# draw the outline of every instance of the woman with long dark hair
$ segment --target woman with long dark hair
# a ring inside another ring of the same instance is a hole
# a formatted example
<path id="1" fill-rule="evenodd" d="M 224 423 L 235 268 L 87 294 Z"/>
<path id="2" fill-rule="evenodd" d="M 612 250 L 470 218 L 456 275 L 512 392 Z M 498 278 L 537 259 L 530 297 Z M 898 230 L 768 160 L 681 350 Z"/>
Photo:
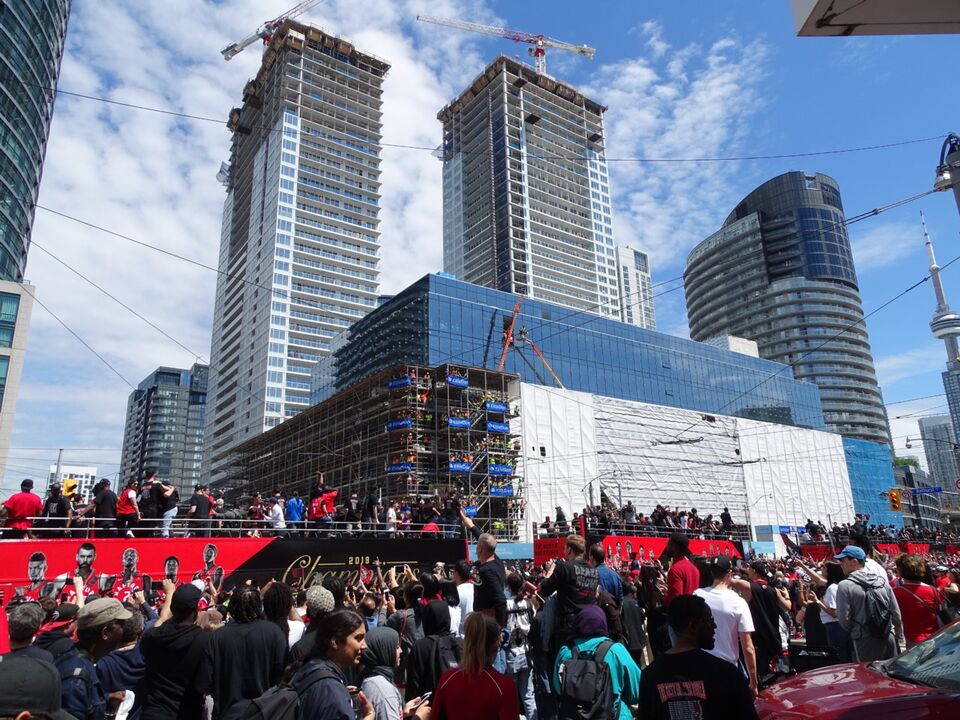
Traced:
<path id="1" fill-rule="evenodd" d="M 668 628 L 668 620 L 664 597 L 665 586 L 663 576 L 658 566 L 654 565 L 643 565 L 641 569 L 640 580 L 637 596 L 638 605 L 645 610 L 647 621 L 647 635 L 650 643 L 652 656 L 656 658 L 672 646 Z"/>
<path id="2" fill-rule="evenodd" d="M 491 665 L 500 647 L 501 631 L 496 619 L 478 612 L 472 612 L 465 621 L 465 635 L 460 667 L 449 670 L 441 677 L 432 700 L 431 720 L 517 720 L 520 714 L 516 685 L 510 678 L 496 671 Z"/>
<path id="3" fill-rule="evenodd" d="M 346 686 L 346 673 L 358 667 L 365 647 L 366 625 L 361 616 L 350 610 L 340 609 L 332 612 L 323 617 L 316 631 L 316 640 L 309 660 L 294 676 L 292 682 L 300 692 L 300 701 L 297 713 L 297 720 L 312 720 L 319 717 L 329 720 L 376 720 L 375 712 L 372 705 L 361 691 L 356 697 L 356 707 Z"/>

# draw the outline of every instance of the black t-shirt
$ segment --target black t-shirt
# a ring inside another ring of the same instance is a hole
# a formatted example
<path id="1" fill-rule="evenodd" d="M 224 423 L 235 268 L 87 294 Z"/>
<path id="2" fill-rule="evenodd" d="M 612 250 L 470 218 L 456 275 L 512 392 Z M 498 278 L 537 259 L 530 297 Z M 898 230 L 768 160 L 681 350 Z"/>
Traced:
<path id="1" fill-rule="evenodd" d="M 755 628 L 753 640 L 759 654 L 770 657 L 780 652 L 782 643 L 779 630 L 779 609 L 775 596 L 776 590 L 764 583 L 751 582 L 751 599 L 748 603 Z"/>
<path id="2" fill-rule="evenodd" d="M 701 649 L 675 654 L 666 653 L 659 656 L 641 673 L 639 701 L 640 715 L 645 720 L 673 720 L 677 718 L 699 718 L 703 720 L 757 720 L 757 715 L 747 682 L 740 670 L 727 661 L 716 658 Z"/>
<path id="3" fill-rule="evenodd" d="M 597 568 L 590 565 L 580 558 L 572 562 L 564 561 L 557 562 L 552 575 L 543 582 L 541 589 L 544 598 L 557 591 L 557 615 L 554 626 L 554 636 L 558 643 L 566 640 L 576 615 L 584 608 L 597 602 L 597 591 L 599 584 L 599 578 Z"/>
<path id="4" fill-rule="evenodd" d="M 210 500 L 207 496 L 196 493 L 191 498 L 190 506 L 195 509 L 193 515 L 194 518 L 205 520 L 209 518 Z"/>
<path id="5" fill-rule="evenodd" d="M 115 518 L 116 514 L 117 498 L 116 494 L 108 488 L 102 490 L 96 495 L 94 500 L 95 506 L 95 518 Z"/>
<path id="6" fill-rule="evenodd" d="M 71 508 L 71 503 L 64 495 L 59 495 L 55 498 L 49 496 L 44 503 L 43 514 L 48 517 L 53 518 L 66 518 Z"/>

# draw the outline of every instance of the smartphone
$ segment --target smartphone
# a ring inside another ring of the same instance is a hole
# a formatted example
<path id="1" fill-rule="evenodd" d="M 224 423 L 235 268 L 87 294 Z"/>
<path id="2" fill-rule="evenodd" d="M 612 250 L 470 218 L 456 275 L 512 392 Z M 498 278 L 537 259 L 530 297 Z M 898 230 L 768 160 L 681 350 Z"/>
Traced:
<path id="1" fill-rule="evenodd" d="M 414 710 L 418 708 L 429 700 L 432 695 L 432 692 L 427 692 L 420 696 L 419 702 L 412 708 Z"/>

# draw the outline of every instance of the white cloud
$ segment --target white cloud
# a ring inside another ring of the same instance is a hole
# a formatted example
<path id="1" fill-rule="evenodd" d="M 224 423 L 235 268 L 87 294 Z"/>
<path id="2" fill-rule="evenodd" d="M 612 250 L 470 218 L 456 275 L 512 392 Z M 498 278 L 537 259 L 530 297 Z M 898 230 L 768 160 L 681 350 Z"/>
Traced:
<path id="1" fill-rule="evenodd" d="M 902 221 L 865 224 L 861 231 L 859 225 L 855 225 L 848 230 L 851 237 L 851 246 L 857 271 L 860 274 L 892 265 L 913 254 L 923 252 L 922 229 L 919 222 L 913 223 Z"/>
<path id="2" fill-rule="evenodd" d="M 879 385 L 887 390 L 893 385 L 903 380 L 914 377 L 927 375 L 942 368 L 946 360 L 943 344 L 932 342 L 930 344 L 884 357 L 875 358 L 875 368 L 877 373 Z"/>
<path id="3" fill-rule="evenodd" d="M 614 198 L 614 232 L 619 242 L 636 244 L 650 253 L 654 268 L 675 264 L 697 242 L 716 230 L 730 209 L 730 197 L 735 197 L 736 163 L 622 162 L 616 158 L 661 158 L 704 157 L 734 154 L 744 141 L 750 118 L 763 107 L 758 87 L 763 78 L 767 49 L 760 41 L 745 43 L 733 38 L 721 38 L 708 47 L 690 45 L 677 49 L 663 41 L 658 27 L 647 22 L 639 32 L 647 39 L 648 53 L 602 67 L 585 91 L 612 109 L 606 114 L 607 154 L 611 160 L 611 188 Z"/>

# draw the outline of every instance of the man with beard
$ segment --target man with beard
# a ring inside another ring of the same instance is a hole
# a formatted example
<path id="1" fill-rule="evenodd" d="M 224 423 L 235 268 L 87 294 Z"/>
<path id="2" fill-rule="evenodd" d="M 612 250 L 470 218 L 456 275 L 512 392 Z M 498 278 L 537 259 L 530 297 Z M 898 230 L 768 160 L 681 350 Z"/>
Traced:
<path id="1" fill-rule="evenodd" d="M 24 597 L 36 602 L 45 597 L 56 598 L 56 586 L 54 582 L 48 582 L 45 577 L 47 566 L 47 561 L 43 552 L 33 552 L 28 560 L 27 575 L 29 581 L 28 585 L 16 588 L 15 592 L 17 596 Z"/>
<path id="2" fill-rule="evenodd" d="M 224 576 L 224 571 L 222 567 L 216 565 L 216 559 L 218 551 L 216 546 L 211 543 L 207 543 L 203 550 L 203 555 L 204 567 L 193 575 L 193 580 L 201 580 L 206 584 L 207 580 L 209 579 L 214 589 L 219 592 Z"/>
<path id="3" fill-rule="evenodd" d="M 142 591 L 149 592 L 151 585 L 150 577 L 146 575 L 141 575 L 137 569 L 138 553 L 135 548 L 126 548 L 122 555 L 122 572 L 120 576 L 113 578 L 113 588 L 110 595 L 125 604 L 132 601 L 134 593 Z"/>
<path id="4" fill-rule="evenodd" d="M 114 579 L 97 572 L 93 567 L 96 557 L 96 551 L 94 545 L 90 543 L 84 543 L 77 549 L 76 560 L 76 568 L 72 576 L 80 579 L 84 598 L 96 597 L 110 589 Z M 65 603 L 76 603 L 78 594 L 75 586 L 71 584 L 66 590 Z M 71 578 L 71 574 L 63 573 L 56 578 L 55 582 L 59 591 L 67 586 Z"/>
<path id="5" fill-rule="evenodd" d="M 670 625 L 677 637 L 674 646 L 655 659 L 641 674 L 639 707 L 641 717 L 651 720 L 670 720 L 681 717 L 708 720 L 756 720 L 757 716 L 752 697 L 745 678 L 737 667 L 706 652 L 714 647 L 716 627 L 709 607 L 703 598 L 695 595 L 682 595 L 675 597 L 668 608 Z"/>

